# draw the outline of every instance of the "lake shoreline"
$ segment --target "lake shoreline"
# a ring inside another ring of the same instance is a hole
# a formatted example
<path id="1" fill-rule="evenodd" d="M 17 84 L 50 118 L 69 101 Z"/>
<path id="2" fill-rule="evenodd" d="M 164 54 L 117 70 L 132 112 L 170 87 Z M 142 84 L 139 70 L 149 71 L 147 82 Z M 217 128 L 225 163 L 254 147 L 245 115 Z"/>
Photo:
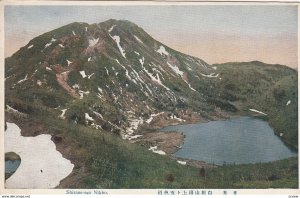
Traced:
<path id="1" fill-rule="evenodd" d="M 143 135 L 137 140 L 131 141 L 134 143 L 139 143 L 145 146 L 152 146 L 157 145 L 158 149 L 163 151 L 172 158 L 179 160 L 184 160 L 189 165 L 193 166 L 197 168 L 203 168 L 201 167 L 212 168 L 217 167 L 223 165 L 218 165 L 203 161 L 198 160 L 179 157 L 175 157 L 175 153 L 182 148 L 182 146 L 185 142 L 185 138 L 186 138 L 185 134 L 181 131 L 160 131 L 160 129 L 171 126 L 176 126 L 192 124 L 202 124 L 214 121 L 224 121 L 232 119 L 235 119 L 243 117 L 249 117 L 263 121 L 267 122 L 270 127 L 274 130 L 274 135 L 278 136 L 281 142 L 286 146 L 292 151 L 298 153 L 297 151 L 291 147 L 284 141 L 275 133 L 275 129 L 272 128 L 269 122 L 269 118 L 267 116 L 263 116 L 257 113 L 251 112 L 239 112 L 239 114 L 230 114 L 225 112 L 220 116 L 212 116 L 212 119 L 203 119 L 202 117 L 194 116 L 193 115 L 193 119 L 186 119 L 185 122 L 174 121 L 170 122 L 171 121 L 166 121 L 160 118 L 158 121 L 151 123 L 151 127 L 147 128 L 141 127 L 143 129 L 137 130 L 140 133 L 133 133 L 136 135 Z M 180 142 L 176 141 L 178 138 L 176 134 L 174 137 L 174 133 L 179 133 L 182 137 Z M 161 133 L 165 133 L 165 138 L 163 139 L 158 138 L 154 138 L 157 134 L 160 138 L 162 136 Z M 171 142 L 173 149 L 170 150 L 170 142 Z M 157 139 L 161 140 L 159 144 L 157 143 Z M 257 164 L 261 162 L 255 163 L 248 163 L 251 164 Z M 149 134 L 150 134 L 152 138 L 148 138 Z M 198 113 L 194 112 L 194 114 L 199 115 Z M 268 163 L 267 161 L 262 163 Z"/>

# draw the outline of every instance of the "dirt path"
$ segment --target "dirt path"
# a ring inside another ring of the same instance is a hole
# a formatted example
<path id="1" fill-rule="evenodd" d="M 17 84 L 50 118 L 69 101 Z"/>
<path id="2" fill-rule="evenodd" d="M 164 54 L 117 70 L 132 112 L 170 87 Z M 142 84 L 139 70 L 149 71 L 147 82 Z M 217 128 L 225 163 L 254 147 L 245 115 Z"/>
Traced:
<path id="1" fill-rule="evenodd" d="M 67 84 L 68 75 L 70 71 L 65 71 L 67 72 L 57 73 L 56 75 L 58 83 L 73 97 L 77 99 L 81 98 L 80 97 L 80 95 L 75 91 L 77 90 L 75 90 Z"/>

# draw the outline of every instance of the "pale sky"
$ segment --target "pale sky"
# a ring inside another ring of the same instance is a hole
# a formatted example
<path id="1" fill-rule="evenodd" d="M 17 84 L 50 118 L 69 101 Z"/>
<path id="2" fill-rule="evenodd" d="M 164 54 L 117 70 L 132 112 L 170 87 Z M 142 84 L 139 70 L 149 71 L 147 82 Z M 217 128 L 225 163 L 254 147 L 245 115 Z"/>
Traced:
<path id="1" fill-rule="evenodd" d="M 122 19 L 132 21 L 149 33 L 152 37 L 170 47 L 181 52 L 198 57 L 211 64 L 216 63 L 257 60 L 268 63 L 277 63 L 297 68 L 297 47 L 298 43 L 297 38 L 297 6 L 207 6 L 202 5 L 196 6 L 123 6 L 30 6 L 5 6 L 5 56 L 7 57 L 11 55 L 21 47 L 25 45 L 33 38 L 41 34 L 70 23 L 77 22 L 98 23 L 110 19 Z"/>

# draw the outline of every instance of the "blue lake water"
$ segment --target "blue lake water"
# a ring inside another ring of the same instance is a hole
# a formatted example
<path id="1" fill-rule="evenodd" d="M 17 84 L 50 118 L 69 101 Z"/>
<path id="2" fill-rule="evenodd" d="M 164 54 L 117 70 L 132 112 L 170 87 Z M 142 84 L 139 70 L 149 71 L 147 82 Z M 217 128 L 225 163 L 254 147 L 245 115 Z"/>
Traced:
<path id="1" fill-rule="evenodd" d="M 203 161 L 220 165 L 225 164 L 244 164 L 274 161 L 291 157 L 297 155 L 297 153 L 292 151 L 275 135 L 273 130 L 267 122 L 257 119 L 249 117 L 240 117 L 240 118 L 221 121 L 213 121 L 206 123 L 192 124 L 172 126 L 165 127 L 160 131 L 178 131 L 183 132 L 186 136 L 182 148 L 177 151 L 175 155 L 182 158 Z"/>
<path id="2" fill-rule="evenodd" d="M 19 166 L 21 162 L 21 160 L 8 160 L 6 161 L 5 162 L 5 173 L 14 173 Z"/>

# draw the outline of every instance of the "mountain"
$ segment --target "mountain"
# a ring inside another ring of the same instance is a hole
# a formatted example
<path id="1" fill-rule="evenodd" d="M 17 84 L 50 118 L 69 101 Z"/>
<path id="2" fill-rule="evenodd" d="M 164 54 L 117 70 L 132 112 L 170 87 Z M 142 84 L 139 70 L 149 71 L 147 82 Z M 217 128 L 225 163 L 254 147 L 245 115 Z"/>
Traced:
<path id="1" fill-rule="evenodd" d="M 168 124 L 223 119 L 234 116 L 249 115 L 255 116 L 259 115 L 248 110 L 253 109 L 264 112 L 268 116 L 263 116 L 275 130 L 276 134 L 288 145 L 294 149 L 298 148 L 298 112 L 297 71 L 282 65 L 270 65 L 256 61 L 241 63 L 229 63 L 210 65 L 200 58 L 190 56 L 174 50 L 153 38 L 141 28 L 128 21 L 112 19 L 98 24 L 73 23 L 43 34 L 35 38 L 10 57 L 5 59 L 5 102 L 8 108 L 13 108 L 24 114 L 29 115 L 34 123 L 42 124 L 53 135 L 63 136 L 67 139 L 76 137 L 84 142 L 91 138 L 83 138 L 76 132 L 65 133 L 83 127 L 101 132 L 107 132 L 120 137 L 131 140 L 148 131 Z M 6 120 L 15 118 L 7 113 Z M 78 143 L 82 146 L 87 143 Z"/>

